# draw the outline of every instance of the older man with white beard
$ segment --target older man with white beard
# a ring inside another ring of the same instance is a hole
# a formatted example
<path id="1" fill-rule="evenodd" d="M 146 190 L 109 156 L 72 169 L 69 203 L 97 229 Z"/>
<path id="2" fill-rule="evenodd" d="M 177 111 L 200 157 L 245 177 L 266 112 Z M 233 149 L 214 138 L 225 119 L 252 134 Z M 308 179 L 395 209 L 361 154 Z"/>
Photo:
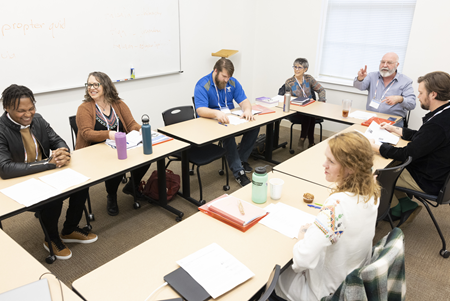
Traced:
<path id="1" fill-rule="evenodd" d="M 412 85 L 413 81 L 408 77 L 398 72 L 397 69 L 399 65 L 397 54 L 391 52 L 385 54 L 380 62 L 379 71 L 367 73 L 367 65 L 359 70 L 358 75 L 354 80 L 353 86 L 360 90 L 368 90 L 368 95 L 366 107 L 367 110 L 405 117 L 409 111 L 414 109 L 416 105 L 416 99 Z M 396 123 L 396 126 L 403 127 L 403 119 Z"/>

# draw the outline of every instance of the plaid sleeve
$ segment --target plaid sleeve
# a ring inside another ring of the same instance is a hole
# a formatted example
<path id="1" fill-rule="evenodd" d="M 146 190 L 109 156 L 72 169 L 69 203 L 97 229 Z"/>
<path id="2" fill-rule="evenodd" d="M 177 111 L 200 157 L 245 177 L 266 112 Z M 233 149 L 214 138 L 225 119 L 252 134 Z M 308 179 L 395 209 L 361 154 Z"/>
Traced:
<path id="1" fill-rule="evenodd" d="M 318 215 L 317 215 L 314 223 L 329 240 L 330 240 L 331 244 L 337 243 L 344 231 L 344 225 L 342 221 L 343 215 L 341 206 L 339 200 L 334 200 L 324 205 Z"/>

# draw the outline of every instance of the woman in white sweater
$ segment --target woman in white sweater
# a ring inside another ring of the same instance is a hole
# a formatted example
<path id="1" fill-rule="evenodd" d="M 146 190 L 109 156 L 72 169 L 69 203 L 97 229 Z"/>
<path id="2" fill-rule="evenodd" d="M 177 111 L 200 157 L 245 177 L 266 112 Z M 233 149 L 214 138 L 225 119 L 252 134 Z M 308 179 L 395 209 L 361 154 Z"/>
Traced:
<path id="1" fill-rule="evenodd" d="M 334 136 L 329 142 L 325 152 L 326 160 L 324 164 L 326 181 L 335 183 L 336 187 L 324 203 L 313 224 L 305 225 L 300 231 L 297 242 L 293 250 L 293 265 L 281 274 L 276 289 L 276 294 L 280 297 L 274 296 L 272 300 L 318 300 L 334 292 L 349 273 L 365 264 L 366 260 L 370 260 L 380 193 L 380 188 L 372 176 L 373 154 L 369 141 L 361 134 L 357 132 L 349 132 Z"/>

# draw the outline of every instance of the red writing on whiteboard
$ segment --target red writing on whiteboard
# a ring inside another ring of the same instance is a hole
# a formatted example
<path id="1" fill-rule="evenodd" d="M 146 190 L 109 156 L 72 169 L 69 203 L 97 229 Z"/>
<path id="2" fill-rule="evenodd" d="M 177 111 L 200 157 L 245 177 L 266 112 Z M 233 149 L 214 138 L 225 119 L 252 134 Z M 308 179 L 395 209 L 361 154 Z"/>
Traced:
<path id="1" fill-rule="evenodd" d="M 3 36 L 5 36 L 8 32 L 12 32 L 13 31 L 18 30 L 23 32 L 23 35 L 26 35 L 28 30 L 38 29 L 42 29 L 45 23 L 34 23 L 32 19 L 29 23 L 21 23 L 3 24 L 1 28 L 2 37 Z"/>
<path id="2" fill-rule="evenodd" d="M 5 52 L 0 53 L 0 57 L 3 59 L 14 59 L 15 57 L 15 53 L 11 53 L 7 51 Z"/>
<path id="3" fill-rule="evenodd" d="M 55 38 L 54 33 L 56 28 L 57 29 L 65 29 L 66 26 L 65 21 L 65 17 L 61 22 L 61 20 L 55 23 L 52 23 L 49 27 L 49 31 L 50 29 L 52 33 L 52 37 Z"/>

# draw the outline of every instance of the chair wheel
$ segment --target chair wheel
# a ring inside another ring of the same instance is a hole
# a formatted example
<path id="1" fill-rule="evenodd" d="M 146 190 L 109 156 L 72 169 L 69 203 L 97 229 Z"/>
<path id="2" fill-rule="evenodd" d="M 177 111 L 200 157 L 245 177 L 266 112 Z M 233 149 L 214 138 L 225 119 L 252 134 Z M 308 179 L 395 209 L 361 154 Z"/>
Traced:
<path id="1" fill-rule="evenodd" d="M 126 184 L 128 181 L 127 177 L 124 176 L 124 178 L 123 176 L 121 182 L 124 184 Z"/>
<path id="2" fill-rule="evenodd" d="M 194 171 L 193 170 L 189 170 L 189 175 L 194 175 Z"/>
<path id="3" fill-rule="evenodd" d="M 295 151 L 292 149 L 288 151 L 291 153 L 289 154 L 294 154 Z"/>
<path id="4" fill-rule="evenodd" d="M 205 200 L 201 200 L 198 202 L 202 205 L 206 204 L 206 201 Z"/>
<path id="5" fill-rule="evenodd" d="M 221 168 L 218 172 L 220 176 L 221 174 L 221 176 L 224 175 L 224 172 Z"/>
<path id="6" fill-rule="evenodd" d="M 177 217 L 175 218 L 176 222 L 180 222 L 182 219 L 179 217 Z"/>
<path id="7" fill-rule="evenodd" d="M 134 210 L 135 209 L 139 209 L 141 207 L 139 202 L 135 202 L 133 205 Z"/>
<path id="8" fill-rule="evenodd" d="M 286 149 L 286 145 L 282 145 L 283 150 L 285 147 Z"/>
<path id="9" fill-rule="evenodd" d="M 450 252 L 446 250 L 442 249 L 440 252 L 440 255 L 445 258 L 449 258 L 450 254 Z"/>
<path id="10" fill-rule="evenodd" d="M 85 225 L 87 226 L 83 227 L 83 231 L 84 230 L 88 232 L 90 232 L 92 229 L 92 225 L 88 224 L 90 225 Z"/>
<path id="11" fill-rule="evenodd" d="M 223 188 L 224 191 L 226 191 L 230 190 L 230 186 L 228 185 L 224 185 Z"/>
<path id="12" fill-rule="evenodd" d="M 89 217 L 90 221 L 95 221 L 95 217 L 94 214 L 90 213 L 92 214 L 89 214 Z"/>
<path id="13" fill-rule="evenodd" d="M 44 260 L 49 264 L 51 264 L 56 261 L 56 256 L 54 255 L 53 256 L 49 256 Z"/>

